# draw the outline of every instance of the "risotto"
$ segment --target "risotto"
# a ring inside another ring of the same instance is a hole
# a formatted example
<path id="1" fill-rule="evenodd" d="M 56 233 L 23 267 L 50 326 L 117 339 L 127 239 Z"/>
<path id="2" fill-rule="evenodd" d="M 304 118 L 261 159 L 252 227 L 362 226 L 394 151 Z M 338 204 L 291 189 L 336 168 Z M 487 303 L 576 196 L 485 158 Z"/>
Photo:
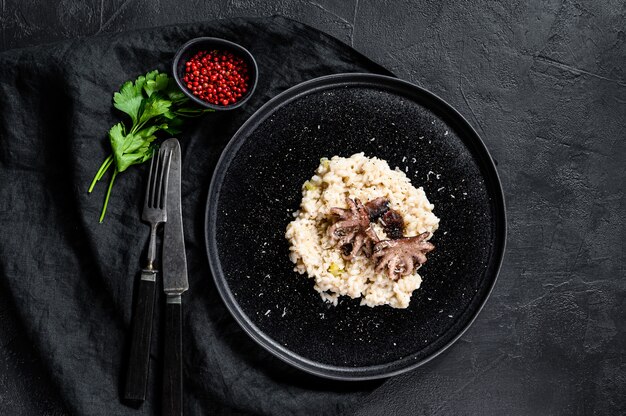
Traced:
<path id="1" fill-rule="evenodd" d="M 434 205 L 429 202 L 422 188 L 414 188 L 406 174 L 398 169 L 392 170 L 386 161 L 375 157 L 368 158 L 362 152 L 347 158 L 335 156 L 330 159 L 323 158 L 311 179 L 303 183 L 300 209 L 294 213 L 295 219 L 287 225 L 286 236 L 290 243 L 290 259 L 295 265 L 294 270 L 315 280 L 315 288 L 323 299 L 336 305 L 340 296 L 361 297 L 361 305 L 373 306 L 386 305 L 396 308 L 407 308 L 413 291 L 419 288 L 422 280 L 417 271 L 422 261 L 413 263 L 409 255 L 409 266 L 402 274 L 393 275 L 396 262 L 390 268 L 393 278 L 378 267 L 374 257 L 363 248 L 365 255 L 349 256 L 344 247 L 339 247 L 329 231 L 337 212 L 354 213 L 359 201 L 385 200 L 389 210 L 399 213 L 404 221 L 403 230 L 405 236 L 420 236 L 427 241 L 438 227 L 439 219 L 433 212 Z M 388 246 L 397 241 L 387 235 L 390 231 L 379 221 L 367 221 L 376 238 Z M 422 245 L 435 247 L 423 240 Z M 379 243 L 374 250 L 378 250 Z"/>

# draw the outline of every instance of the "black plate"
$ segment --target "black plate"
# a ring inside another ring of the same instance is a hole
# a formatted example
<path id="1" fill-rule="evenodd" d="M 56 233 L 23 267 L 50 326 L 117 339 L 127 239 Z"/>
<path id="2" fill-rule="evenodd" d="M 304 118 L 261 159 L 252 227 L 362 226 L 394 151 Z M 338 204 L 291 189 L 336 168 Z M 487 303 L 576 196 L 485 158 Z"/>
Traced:
<path id="1" fill-rule="evenodd" d="M 474 320 L 493 288 L 504 252 L 506 228 L 503 194 L 494 164 L 478 135 L 461 115 L 445 102 L 428 91 L 395 78 L 366 74 L 342 74 L 319 78 L 296 86 L 274 98 L 257 111 L 237 132 L 224 151 L 216 168 L 209 191 L 206 218 L 206 242 L 212 272 L 218 289 L 227 307 L 246 332 L 262 346 L 283 360 L 305 371 L 329 378 L 355 380 L 387 377 L 415 367 L 431 359 L 457 340 Z M 415 291 L 408 309 L 359 306 L 359 300 L 342 297 L 337 307 L 324 303 L 313 287 L 313 280 L 294 272 L 288 257 L 288 243 L 284 237 L 285 230 L 300 202 L 302 183 L 311 177 L 321 158 L 336 155 L 348 157 L 358 151 L 387 160 L 392 168 L 397 166 L 406 171 L 414 186 L 423 186 L 441 221 L 432 241 L 437 247 L 420 273 L 424 279 L 421 288 Z"/>

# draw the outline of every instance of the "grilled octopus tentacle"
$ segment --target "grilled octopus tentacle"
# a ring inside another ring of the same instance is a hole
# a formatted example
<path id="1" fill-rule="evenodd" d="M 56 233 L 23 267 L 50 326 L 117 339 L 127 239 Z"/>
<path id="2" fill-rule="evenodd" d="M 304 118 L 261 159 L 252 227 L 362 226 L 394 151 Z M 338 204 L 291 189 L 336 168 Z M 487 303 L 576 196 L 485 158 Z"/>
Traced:
<path id="1" fill-rule="evenodd" d="M 388 277 L 393 280 L 397 280 L 402 277 L 414 273 L 417 266 L 425 263 L 427 259 L 425 254 L 433 250 L 435 246 L 426 240 L 431 234 L 426 232 L 416 236 L 397 239 L 380 241 L 374 247 L 373 257 L 376 261 L 376 272 L 379 273 L 387 272 Z"/>
<path id="2" fill-rule="evenodd" d="M 353 199 L 346 198 L 348 208 L 331 208 L 331 214 L 337 216 L 338 220 L 327 230 L 330 237 L 342 250 L 342 257 L 347 260 L 353 260 L 361 251 L 367 256 L 372 255 L 374 244 L 380 241 L 370 224 L 370 217 L 368 209 L 364 206 L 358 198 Z"/>

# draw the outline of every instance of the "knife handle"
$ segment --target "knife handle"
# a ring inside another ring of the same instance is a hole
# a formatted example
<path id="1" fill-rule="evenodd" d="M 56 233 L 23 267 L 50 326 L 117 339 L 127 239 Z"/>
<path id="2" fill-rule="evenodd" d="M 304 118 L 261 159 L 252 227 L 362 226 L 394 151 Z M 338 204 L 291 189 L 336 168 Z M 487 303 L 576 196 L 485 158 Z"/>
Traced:
<path id="1" fill-rule="evenodd" d="M 163 406 L 163 416 L 182 416 L 183 392 L 182 367 L 182 308 L 180 295 L 169 295 L 166 297 L 165 316 L 164 367 L 163 374 L 162 408 Z"/>
<path id="2" fill-rule="evenodd" d="M 142 270 L 141 279 L 138 286 L 138 290 L 132 316 L 132 326 L 130 353 L 126 375 L 124 391 L 124 398 L 131 401 L 142 402 L 146 399 L 146 390 L 148 377 L 154 303 L 156 288 L 156 279 L 157 271 L 153 270 Z"/>

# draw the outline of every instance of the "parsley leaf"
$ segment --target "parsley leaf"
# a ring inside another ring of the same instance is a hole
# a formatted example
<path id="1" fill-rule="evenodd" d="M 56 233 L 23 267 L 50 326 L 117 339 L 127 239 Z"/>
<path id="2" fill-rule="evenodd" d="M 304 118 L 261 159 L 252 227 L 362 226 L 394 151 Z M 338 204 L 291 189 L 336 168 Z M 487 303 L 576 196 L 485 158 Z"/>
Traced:
<path id="1" fill-rule="evenodd" d="M 140 127 L 153 118 L 161 116 L 169 112 L 172 102 L 166 99 L 163 99 L 158 93 L 154 92 L 144 101 L 144 104 L 142 110 L 138 123 Z"/>
<path id="2" fill-rule="evenodd" d="M 121 87 L 120 91 L 114 94 L 114 105 L 118 110 L 122 111 L 131 117 L 133 124 L 137 122 L 139 115 L 140 108 L 143 102 L 143 98 L 141 94 L 137 94 L 135 85 L 130 80 Z"/>

